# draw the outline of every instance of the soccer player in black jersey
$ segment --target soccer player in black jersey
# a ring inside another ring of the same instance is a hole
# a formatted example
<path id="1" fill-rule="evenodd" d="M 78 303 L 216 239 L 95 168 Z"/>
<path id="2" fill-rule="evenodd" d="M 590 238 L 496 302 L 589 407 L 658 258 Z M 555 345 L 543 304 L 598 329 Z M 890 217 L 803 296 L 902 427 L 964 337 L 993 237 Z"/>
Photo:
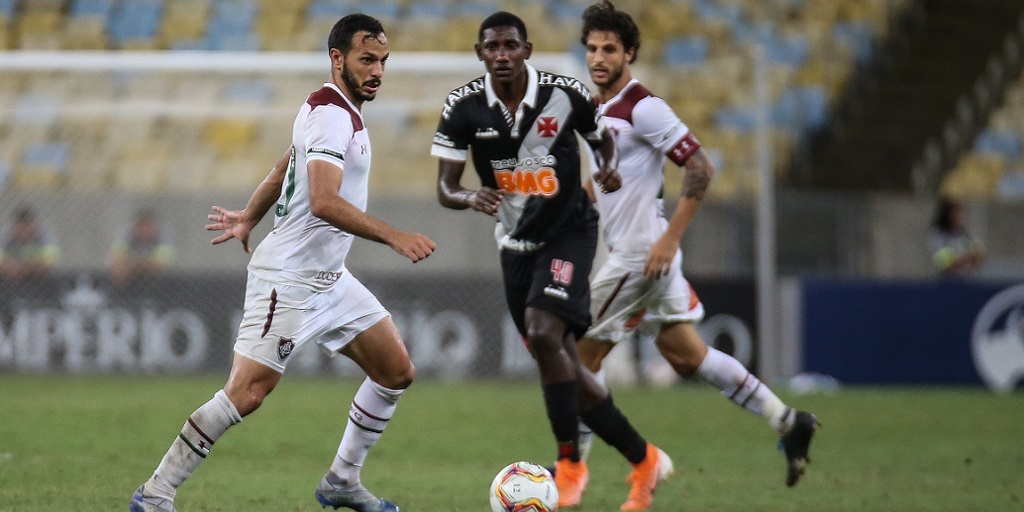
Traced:
<path id="1" fill-rule="evenodd" d="M 588 480 L 588 470 L 579 455 L 577 440 L 577 416 L 600 437 L 621 452 L 633 465 L 631 496 L 621 510 L 646 510 L 656 484 L 672 472 L 672 462 L 665 453 L 645 441 L 616 407 L 606 389 L 579 363 L 575 343 L 591 324 L 589 278 L 597 242 L 597 215 L 581 185 L 579 149 L 575 134 L 579 133 L 597 153 L 598 168 L 591 178 L 603 193 L 613 193 L 621 185 L 614 142 L 597 115 L 597 106 L 586 87 L 576 79 L 536 70 L 525 62 L 533 51 L 523 21 L 509 12 L 497 12 L 482 21 L 475 50 L 488 73 L 449 93 L 432 146 L 432 154 L 439 157 L 438 192 L 440 204 L 451 209 L 473 209 L 497 217 L 496 236 L 500 249 L 506 298 L 513 320 L 537 361 L 547 412 L 558 446 L 556 473 L 560 508 L 578 505 Z M 460 183 L 471 148 L 474 166 L 483 185 L 477 191 L 464 188 Z"/>

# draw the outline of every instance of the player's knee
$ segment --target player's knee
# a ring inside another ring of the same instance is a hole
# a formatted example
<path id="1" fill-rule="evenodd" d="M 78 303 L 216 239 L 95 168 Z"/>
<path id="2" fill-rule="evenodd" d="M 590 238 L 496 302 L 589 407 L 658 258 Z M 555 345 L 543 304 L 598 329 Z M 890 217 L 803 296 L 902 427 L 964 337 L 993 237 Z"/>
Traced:
<path id="1" fill-rule="evenodd" d="M 703 354 L 694 351 L 678 350 L 674 350 L 671 346 L 667 346 L 659 343 L 659 348 L 662 354 L 678 374 L 684 377 L 689 377 L 694 375 L 697 371 L 703 360 Z"/>
<path id="2" fill-rule="evenodd" d="M 245 416 L 251 413 L 260 407 L 273 388 L 268 389 L 262 386 L 254 385 L 241 387 L 233 386 L 229 386 L 225 388 L 225 392 L 241 416 Z"/>
<path id="3" fill-rule="evenodd" d="M 562 341 L 561 337 L 556 335 L 548 329 L 528 329 L 527 338 L 532 351 L 539 357 L 544 357 L 548 355 L 554 354 L 562 350 Z"/>
<path id="4" fill-rule="evenodd" d="M 412 383 L 416 376 L 416 369 L 410 360 L 408 363 L 398 370 L 381 376 L 377 379 L 373 379 L 380 385 L 390 389 L 407 389 Z"/>

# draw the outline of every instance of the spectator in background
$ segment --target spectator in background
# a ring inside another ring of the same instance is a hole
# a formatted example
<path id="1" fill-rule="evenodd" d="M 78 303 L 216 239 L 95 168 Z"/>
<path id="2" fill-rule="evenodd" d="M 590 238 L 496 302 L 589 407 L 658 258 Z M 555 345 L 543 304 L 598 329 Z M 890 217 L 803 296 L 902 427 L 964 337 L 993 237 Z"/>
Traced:
<path id="1" fill-rule="evenodd" d="M 942 276 L 964 276 L 974 274 L 984 260 L 984 247 L 980 240 L 976 239 L 969 233 L 964 224 L 964 213 L 962 205 L 958 201 L 948 198 L 941 198 L 939 202 L 929 239 L 930 247 L 933 261 Z"/>
<path id="2" fill-rule="evenodd" d="M 16 280 L 47 274 L 60 256 L 60 250 L 55 238 L 39 223 L 32 209 L 27 206 L 21 206 L 14 212 L 13 223 L 3 234 L 0 250 L 0 273 L 6 278 Z"/>
<path id="3" fill-rule="evenodd" d="M 124 284 L 136 278 L 160 272 L 170 263 L 174 255 L 174 248 L 160 227 L 154 211 L 147 209 L 138 211 L 129 228 L 112 244 L 110 251 L 111 276 L 116 284 Z"/>

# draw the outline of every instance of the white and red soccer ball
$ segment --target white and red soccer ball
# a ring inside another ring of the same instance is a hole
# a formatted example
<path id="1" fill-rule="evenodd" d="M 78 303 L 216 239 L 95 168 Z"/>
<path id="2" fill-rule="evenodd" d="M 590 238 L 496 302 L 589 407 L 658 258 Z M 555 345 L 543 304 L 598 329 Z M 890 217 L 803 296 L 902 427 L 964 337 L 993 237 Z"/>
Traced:
<path id="1" fill-rule="evenodd" d="M 495 477 L 490 487 L 489 497 L 492 512 L 552 512 L 557 509 L 558 497 L 558 491 L 552 475 L 542 466 L 528 462 L 519 461 L 511 464 L 502 469 Z"/>

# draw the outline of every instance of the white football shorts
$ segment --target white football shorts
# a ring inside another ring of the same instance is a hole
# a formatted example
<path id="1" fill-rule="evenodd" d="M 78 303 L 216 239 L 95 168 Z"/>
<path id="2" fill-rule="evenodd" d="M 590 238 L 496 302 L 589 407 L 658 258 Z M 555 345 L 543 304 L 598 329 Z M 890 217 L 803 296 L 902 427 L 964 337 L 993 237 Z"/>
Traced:
<path id="1" fill-rule="evenodd" d="M 696 322 L 704 317 L 704 307 L 682 273 L 682 252 L 677 250 L 669 274 L 658 279 L 648 279 L 643 275 L 644 260 L 627 261 L 610 255 L 591 281 L 591 308 L 593 324 L 586 334 L 587 338 L 617 343 L 630 337 L 633 331 L 639 327 L 649 332 L 657 333 L 659 325 L 682 322 Z"/>
<path id="2" fill-rule="evenodd" d="M 318 292 L 302 287 L 270 282 L 248 274 L 244 313 L 234 351 L 243 356 L 283 373 L 290 354 L 308 342 L 312 342 L 332 356 L 358 335 L 389 315 L 373 294 L 347 271 L 328 291 Z"/>

